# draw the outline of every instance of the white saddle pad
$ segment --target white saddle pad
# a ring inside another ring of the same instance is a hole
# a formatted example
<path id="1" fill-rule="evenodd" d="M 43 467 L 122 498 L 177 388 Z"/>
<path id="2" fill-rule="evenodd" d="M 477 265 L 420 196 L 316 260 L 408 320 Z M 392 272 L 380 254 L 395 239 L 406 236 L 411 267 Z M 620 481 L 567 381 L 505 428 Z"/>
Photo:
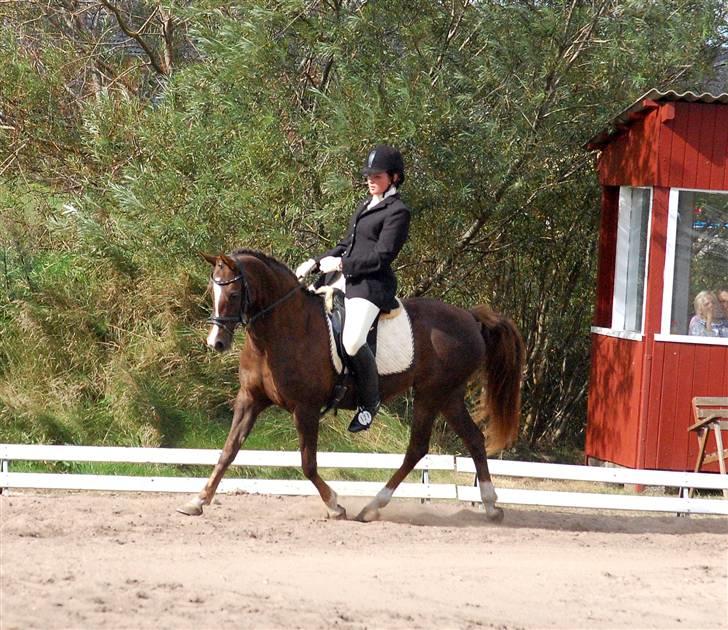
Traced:
<path id="1" fill-rule="evenodd" d="M 414 346 L 411 322 L 408 313 L 398 298 L 399 308 L 397 312 L 393 317 L 379 317 L 377 333 L 376 363 L 379 376 L 394 374 L 406 371 L 412 366 L 414 354 Z M 329 331 L 330 347 L 332 362 L 337 373 L 342 373 L 343 365 L 336 348 L 330 321 L 327 315 L 326 319 Z"/>

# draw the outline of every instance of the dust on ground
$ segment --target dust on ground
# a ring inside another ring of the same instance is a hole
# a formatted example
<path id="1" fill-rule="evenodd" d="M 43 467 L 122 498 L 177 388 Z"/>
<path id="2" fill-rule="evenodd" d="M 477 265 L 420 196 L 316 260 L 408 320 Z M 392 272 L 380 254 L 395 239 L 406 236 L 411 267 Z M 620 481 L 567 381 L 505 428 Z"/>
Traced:
<path id="1" fill-rule="evenodd" d="M 676 517 L 508 507 L 502 525 L 487 524 L 482 512 L 449 502 L 424 504 L 395 499 L 376 522 L 328 521 L 319 498 L 223 495 L 199 517 L 185 517 L 174 510 L 189 497 L 165 494 L 44 492 L 18 491 L 0 497 L 0 630 L 67 628 L 344 628 L 728 628 L 728 519 L 722 517 Z M 349 513 L 355 515 L 365 500 L 341 498 Z"/>

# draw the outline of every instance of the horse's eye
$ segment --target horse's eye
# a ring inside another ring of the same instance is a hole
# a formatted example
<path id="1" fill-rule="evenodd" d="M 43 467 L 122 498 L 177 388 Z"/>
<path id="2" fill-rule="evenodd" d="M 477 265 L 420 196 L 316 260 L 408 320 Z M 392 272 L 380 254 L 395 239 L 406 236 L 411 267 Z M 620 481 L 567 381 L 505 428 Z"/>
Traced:
<path id="1" fill-rule="evenodd" d="M 230 298 L 235 299 L 241 298 L 240 297 L 240 293 L 238 292 L 234 292 L 230 294 Z"/>

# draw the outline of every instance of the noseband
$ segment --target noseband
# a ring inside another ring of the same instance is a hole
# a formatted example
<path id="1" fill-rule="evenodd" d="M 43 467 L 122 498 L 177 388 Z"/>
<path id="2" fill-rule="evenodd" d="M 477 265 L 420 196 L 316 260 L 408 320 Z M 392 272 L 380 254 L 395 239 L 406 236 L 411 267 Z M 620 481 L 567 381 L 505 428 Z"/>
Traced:
<path id="1" fill-rule="evenodd" d="M 219 280 L 214 277 L 214 268 L 211 277 L 211 281 L 218 286 L 227 286 L 236 282 L 240 281 L 243 294 L 240 308 L 237 314 L 232 316 L 212 316 L 207 319 L 207 323 L 212 324 L 224 329 L 232 335 L 237 325 L 240 324 L 244 327 L 248 326 L 256 320 L 271 311 L 277 306 L 292 296 L 294 293 L 303 288 L 301 285 L 297 285 L 282 297 L 253 315 L 248 314 L 250 305 L 249 300 L 249 287 L 244 272 L 236 259 L 236 262 L 238 274 L 230 280 Z M 227 325 L 232 323 L 232 329 Z"/>

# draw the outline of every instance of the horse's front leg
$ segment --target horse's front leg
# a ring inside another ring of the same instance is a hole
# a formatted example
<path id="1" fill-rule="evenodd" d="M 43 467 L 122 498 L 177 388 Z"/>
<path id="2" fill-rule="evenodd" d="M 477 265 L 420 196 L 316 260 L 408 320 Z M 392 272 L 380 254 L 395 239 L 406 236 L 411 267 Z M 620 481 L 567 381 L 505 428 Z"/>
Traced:
<path id="1" fill-rule="evenodd" d="M 192 516 L 202 515 L 203 505 L 210 505 L 217 489 L 217 488 L 227 469 L 234 460 L 253 427 L 258 416 L 270 403 L 258 401 L 252 398 L 248 392 L 242 389 L 238 393 L 234 406 L 234 412 L 230 430 L 223 449 L 210 477 L 200 494 L 183 505 L 177 508 L 178 512 Z"/>
<path id="2" fill-rule="evenodd" d="M 327 508 L 328 517 L 334 519 L 346 519 L 346 509 L 339 505 L 337 495 L 333 490 L 319 475 L 317 469 L 317 447 L 320 413 L 318 408 L 297 408 L 294 412 L 294 418 L 299 437 L 299 441 L 303 473 L 315 486 Z"/>

